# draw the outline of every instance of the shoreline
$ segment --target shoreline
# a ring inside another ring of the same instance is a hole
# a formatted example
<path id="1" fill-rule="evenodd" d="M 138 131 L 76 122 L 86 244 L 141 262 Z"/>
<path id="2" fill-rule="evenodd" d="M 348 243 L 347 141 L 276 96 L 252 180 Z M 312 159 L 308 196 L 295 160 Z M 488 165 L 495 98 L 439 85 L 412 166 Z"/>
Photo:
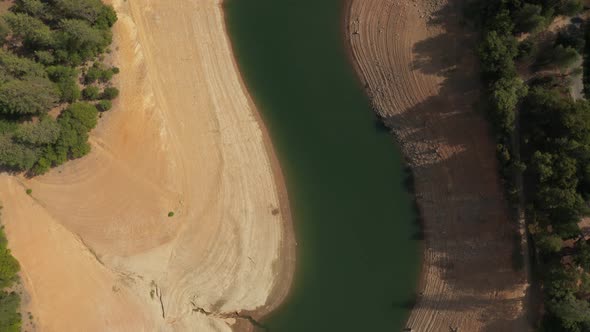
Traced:
<path id="1" fill-rule="evenodd" d="M 419 331 L 442 330 L 453 328 L 470 331 L 493 330 L 512 330 L 523 325 L 524 287 L 521 272 L 509 273 L 506 250 L 482 248 L 472 259 L 464 260 L 465 253 L 476 249 L 470 241 L 477 233 L 477 229 L 462 231 L 461 227 L 471 227 L 462 221 L 464 214 L 471 215 L 470 208 L 455 199 L 461 197 L 480 207 L 486 226 L 480 231 L 493 242 L 505 243 L 504 234 L 512 234 L 514 230 L 505 211 L 505 201 L 498 188 L 499 182 L 493 153 L 482 154 L 471 149 L 463 152 L 464 161 L 471 169 L 460 168 L 467 173 L 479 173 L 482 183 L 474 186 L 466 184 L 462 175 L 454 172 L 458 165 L 453 156 L 461 151 L 443 143 L 461 142 L 463 150 L 473 145 L 475 139 L 486 147 L 481 149 L 488 152 L 490 143 L 485 129 L 477 134 L 482 137 L 456 135 L 456 130 L 468 122 L 475 127 L 486 127 L 469 112 L 469 106 L 455 102 L 455 95 L 472 96 L 471 89 L 467 94 L 459 93 L 464 87 L 445 86 L 448 80 L 457 81 L 453 75 L 437 73 L 436 68 L 441 65 L 434 63 L 441 55 L 423 47 L 423 54 L 417 54 L 416 45 L 421 42 L 442 40 L 452 26 L 435 28 L 449 18 L 435 15 L 452 15 L 445 0 L 439 7 L 426 0 L 412 6 L 398 2 L 346 0 L 345 30 L 350 60 L 378 118 L 390 131 L 403 152 L 403 157 L 415 180 L 413 193 L 421 222 L 423 240 L 420 244 L 422 257 L 416 299 L 409 311 L 405 326 Z M 469 116 L 464 120 L 449 120 L 444 125 L 441 116 L 446 110 L 446 104 Z M 433 62 L 427 72 L 416 66 L 416 58 L 421 56 Z M 457 39 L 452 39 L 437 47 L 443 49 L 453 45 Z M 488 275 L 479 276 L 476 272 L 479 265 Z M 443 99 L 439 99 L 440 89 L 448 89 Z M 483 207 L 493 202 L 496 210 Z M 454 305 L 464 296 L 463 306 Z M 436 154 L 429 153 L 433 146 Z M 467 296 L 474 297 L 472 303 Z"/>
<path id="2" fill-rule="evenodd" d="M 281 250 L 284 254 L 280 253 L 278 260 L 286 260 L 285 263 L 278 262 L 280 266 L 277 276 L 278 281 L 269 295 L 269 300 L 265 306 L 259 309 L 251 311 L 243 311 L 257 320 L 261 320 L 279 308 L 290 296 L 293 285 L 295 274 L 297 258 L 296 250 L 297 246 L 296 236 L 287 187 L 282 169 L 268 130 L 264 121 L 263 117 L 250 93 L 248 88 L 244 81 L 243 75 L 237 61 L 232 40 L 227 28 L 227 20 L 224 5 L 226 0 L 221 0 L 219 6 L 223 19 L 223 29 L 229 44 L 233 65 L 239 77 L 240 84 L 251 107 L 252 113 L 262 133 L 263 141 L 272 170 L 279 197 L 280 213 L 284 218 L 285 227 L 282 247 Z M 280 278 L 282 276 L 287 278 Z"/>
<path id="3" fill-rule="evenodd" d="M 360 64 L 360 60 L 356 58 L 350 36 L 352 36 L 350 17 L 354 0 L 345 0 L 343 4 L 342 15 L 342 31 L 345 53 L 359 85 L 359 89 L 361 89 L 369 102 L 376 120 L 384 126 L 385 126 L 392 137 L 392 143 L 400 152 L 402 159 L 402 168 L 410 170 L 409 175 L 412 179 L 413 184 L 415 181 L 415 170 L 410 164 L 408 160 L 408 156 L 403 152 L 402 143 L 387 125 L 376 110 L 371 97 L 371 92 L 369 87 L 369 83 L 362 74 Z M 425 287 L 427 281 L 426 274 L 426 266 L 425 253 L 427 241 L 424 222 L 421 208 L 419 204 L 415 184 L 411 190 L 406 189 L 407 194 L 411 196 L 411 201 L 414 206 L 416 214 L 414 222 L 418 224 L 419 231 L 422 236 L 417 242 L 418 254 L 420 258 L 419 269 L 417 272 L 418 280 L 411 302 L 411 309 L 409 309 L 404 321 L 407 321 L 416 303 L 419 292 Z"/>

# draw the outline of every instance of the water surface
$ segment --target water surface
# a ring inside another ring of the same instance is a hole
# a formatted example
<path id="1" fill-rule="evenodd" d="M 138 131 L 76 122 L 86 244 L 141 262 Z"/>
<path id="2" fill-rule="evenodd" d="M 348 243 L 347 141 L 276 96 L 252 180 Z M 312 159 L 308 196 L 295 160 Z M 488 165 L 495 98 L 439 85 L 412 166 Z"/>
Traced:
<path id="1" fill-rule="evenodd" d="M 418 232 L 411 197 L 405 190 L 402 160 L 391 136 L 378 123 L 348 60 L 342 31 L 343 5 L 342 0 L 225 0 L 226 20 L 239 66 L 249 90 L 268 128 L 286 178 L 297 239 L 297 270 L 291 295 L 283 306 L 263 321 L 273 332 L 303 332 L 328 331 L 347 332 L 400 331 L 409 312 L 409 307 L 417 282 L 420 258 L 416 236 Z"/>

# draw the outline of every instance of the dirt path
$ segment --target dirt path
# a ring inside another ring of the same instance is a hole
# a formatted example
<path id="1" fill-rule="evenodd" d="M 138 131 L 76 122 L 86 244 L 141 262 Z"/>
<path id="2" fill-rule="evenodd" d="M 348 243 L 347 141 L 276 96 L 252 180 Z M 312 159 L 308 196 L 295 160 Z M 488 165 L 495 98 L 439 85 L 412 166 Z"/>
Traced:
<path id="1" fill-rule="evenodd" d="M 32 180 L 0 175 L 0 198 L 11 248 L 23 267 L 26 288 L 31 295 L 31 310 L 41 331 L 227 331 L 236 320 L 224 314 L 250 310 L 259 315 L 277 305 L 286 294 L 291 281 L 294 258 L 294 243 L 282 180 L 271 148 L 240 78 L 232 56 L 219 0 L 168 0 L 112 0 L 120 19 L 116 25 L 112 61 L 122 70 L 117 82 L 122 92 L 113 110 L 103 118 L 91 137 L 93 150 L 90 155 Z M 31 197 L 24 194 L 26 187 L 34 190 Z M 173 218 L 166 217 L 169 211 L 176 213 Z"/>
<path id="2" fill-rule="evenodd" d="M 478 82 L 473 51 L 473 41 L 458 25 L 461 13 L 460 0 L 350 0 L 348 33 L 355 62 L 376 110 L 396 135 L 415 176 L 415 190 L 424 225 L 425 245 L 422 279 L 417 302 L 406 325 L 419 332 L 448 331 L 456 328 L 460 331 L 527 331 L 523 308 L 526 286 L 524 270 L 515 270 L 513 256 L 520 248 L 517 223 L 510 221 L 498 177 L 494 145 L 484 118 L 473 110 L 473 105 L 478 99 Z"/>

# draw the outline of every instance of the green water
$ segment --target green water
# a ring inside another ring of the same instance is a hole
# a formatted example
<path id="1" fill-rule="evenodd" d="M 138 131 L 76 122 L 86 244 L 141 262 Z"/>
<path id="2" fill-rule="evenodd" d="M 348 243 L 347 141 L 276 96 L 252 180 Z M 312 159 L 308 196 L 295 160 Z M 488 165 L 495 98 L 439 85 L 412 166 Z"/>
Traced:
<path id="1" fill-rule="evenodd" d="M 400 154 L 391 136 L 379 126 L 347 57 L 342 29 L 343 5 L 342 0 L 225 0 L 226 20 L 241 72 L 269 130 L 286 178 L 297 238 L 297 271 L 291 295 L 283 306 L 263 321 L 273 331 L 313 332 L 317 331 L 358 332 L 400 331 L 409 312 L 408 306 L 416 287 L 420 260 L 414 211 L 411 199 L 404 186 L 405 175 Z"/>

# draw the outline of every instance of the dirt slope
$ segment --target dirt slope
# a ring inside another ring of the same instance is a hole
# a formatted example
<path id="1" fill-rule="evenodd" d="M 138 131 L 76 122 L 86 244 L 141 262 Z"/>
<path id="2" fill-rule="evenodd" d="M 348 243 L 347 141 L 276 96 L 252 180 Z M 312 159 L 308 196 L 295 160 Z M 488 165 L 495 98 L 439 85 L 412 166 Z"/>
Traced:
<path id="1" fill-rule="evenodd" d="M 32 298 L 31 310 L 41 331 L 227 331 L 235 319 L 225 319 L 223 314 L 243 310 L 262 312 L 279 303 L 289 287 L 293 265 L 293 242 L 282 183 L 272 152 L 239 76 L 225 31 L 221 8 L 218 0 L 113 0 L 120 19 L 115 28 L 112 62 L 122 69 L 117 82 L 122 92 L 113 110 L 104 117 L 91 137 L 93 150 L 90 155 L 32 180 L 1 175 L 0 198 L 4 206 L 4 217 L 12 251 L 23 267 L 26 287 Z M 32 198 L 23 193 L 27 187 L 33 190 Z M 174 211 L 175 217 L 167 218 L 168 211 Z"/>
<path id="2" fill-rule="evenodd" d="M 478 98 L 478 82 L 473 51 L 473 40 L 459 26 L 461 0 L 351 0 L 347 26 L 354 60 L 376 110 L 397 137 L 415 176 L 415 190 L 424 228 L 425 246 L 422 279 L 416 304 L 406 325 L 416 331 L 449 331 L 457 327 L 459 331 L 527 331 L 523 308 L 526 286 L 523 270 L 514 270 L 513 253 L 519 249 L 515 222 L 510 221 L 497 174 L 494 145 L 484 118 L 472 109 Z"/>

